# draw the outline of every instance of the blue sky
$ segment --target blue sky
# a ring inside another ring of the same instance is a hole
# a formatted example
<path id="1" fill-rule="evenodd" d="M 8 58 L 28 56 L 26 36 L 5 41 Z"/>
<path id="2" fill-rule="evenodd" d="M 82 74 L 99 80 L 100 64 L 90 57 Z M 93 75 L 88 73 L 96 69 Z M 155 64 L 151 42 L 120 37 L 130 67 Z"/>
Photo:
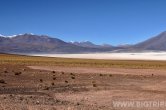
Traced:
<path id="1" fill-rule="evenodd" d="M 26 33 L 32 33 L 42 35 L 47 35 L 59 38 L 65 41 L 83 41 L 88 40 L 98 44 L 107 43 L 115 45 L 128 43 L 133 44 L 144 40 L 154 36 L 161 32 L 166 31 L 166 0 L 0 0 L 0 34 L 7 35 L 19 34 Z"/>

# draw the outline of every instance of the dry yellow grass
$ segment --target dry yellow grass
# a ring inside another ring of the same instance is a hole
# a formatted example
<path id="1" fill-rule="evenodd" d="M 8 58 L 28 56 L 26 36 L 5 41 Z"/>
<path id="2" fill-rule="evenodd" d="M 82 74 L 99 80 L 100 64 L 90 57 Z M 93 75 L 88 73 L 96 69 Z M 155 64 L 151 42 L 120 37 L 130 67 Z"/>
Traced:
<path id="1" fill-rule="evenodd" d="M 120 67 L 121 68 L 129 68 L 144 69 L 148 68 L 161 69 L 166 69 L 166 62 L 164 61 L 151 61 L 129 60 L 108 60 L 90 59 L 81 59 L 63 58 L 58 58 L 42 57 L 32 56 L 16 55 L 4 54 L 0 54 L 0 64 L 9 64 L 26 65 L 38 65 L 55 66 L 71 66 L 76 67 L 74 66 L 81 67 L 106 67 L 110 68 L 111 67 L 116 68 Z"/>

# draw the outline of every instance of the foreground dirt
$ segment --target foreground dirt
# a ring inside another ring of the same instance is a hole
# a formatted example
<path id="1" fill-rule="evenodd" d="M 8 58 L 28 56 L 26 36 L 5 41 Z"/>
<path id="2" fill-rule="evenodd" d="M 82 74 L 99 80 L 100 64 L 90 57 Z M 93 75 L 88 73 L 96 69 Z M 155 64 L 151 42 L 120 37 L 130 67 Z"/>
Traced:
<path id="1" fill-rule="evenodd" d="M 70 60 L 65 59 L 61 60 L 48 58 L 36 57 L 27 57 L 21 56 L 2 55 L 0 61 L 0 110 L 165 110 L 166 107 L 142 107 L 144 108 L 136 107 L 115 107 L 114 104 L 115 101 L 166 101 L 166 75 L 165 62 L 154 62 L 142 61 L 136 62 L 118 61 L 111 61 L 107 63 L 105 61 L 105 66 L 101 66 L 103 61 L 97 61 L 96 59 L 94 64 L 92 60 Z M 64 65 L 56 65 L 57 62 L 62 64 L 63 62 L 67 63 Z M 110 63 L 112 66 L 108 67 Z M 131 64 L 128 67 L 127 64 Z M 89 65 L 93 64 L 92 67 Z M 81 65 L 76 66 L 81 63 Z M 83 61 L 87 63 L 83 63 Z"/>
<path id="2" fill-rule="evenodd" d="M 78 67 L 74 68 L 62 67 L 34 66 L 6 65 L 4 64 L 0 66 L 0 108 L 10 110 L 33 110 L 37 109 L 46 110 L 46 109 L 51 110 L 112 110 L 121 109 L 123 108 L 114 108 L 112 104 L 114 100 L 166 100 L 166 81 L 165 70 L 141 69 L 134 69 L 112 68 L 94 68 Z M 128 109 L 132 109 L 130 108 L 124 108 L 122 110 Z M 139 108 L 135 108 L 132 110 L 141 109 Z M 156 110 L 156 108 L 151 108 L 152 109 Z M 165 109 L 163 108 L 157 108 L 158 109 Z M 141 108 L 142 109 L 147 109 L 145 108 Z"/>

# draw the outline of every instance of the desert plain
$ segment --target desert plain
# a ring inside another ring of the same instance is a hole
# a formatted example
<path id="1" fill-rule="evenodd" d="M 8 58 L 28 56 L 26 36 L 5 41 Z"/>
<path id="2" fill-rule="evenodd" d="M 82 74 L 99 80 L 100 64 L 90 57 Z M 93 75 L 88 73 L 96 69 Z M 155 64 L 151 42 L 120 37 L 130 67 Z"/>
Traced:
<path id="1" fill-rule="evenodd" d="M 166 101 L 166 61 L 149 59 L 131 59 L 133 60 L 125 59 L 110 59 L 70 58 L 50 57 L 18 55 L 6 54 L 0 54 L 0 110 L 165 110 L 166 107 L 116 107 L 114 104 L 115 101 Z"/>

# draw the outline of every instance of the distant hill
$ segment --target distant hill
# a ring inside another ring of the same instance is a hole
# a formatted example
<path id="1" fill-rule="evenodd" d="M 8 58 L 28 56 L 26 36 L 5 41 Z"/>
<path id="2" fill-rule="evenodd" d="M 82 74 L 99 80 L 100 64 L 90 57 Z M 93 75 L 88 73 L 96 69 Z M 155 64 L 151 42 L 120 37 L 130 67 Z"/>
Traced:
<path id="1" fill-rule="evenodd" d="M 72 41 L 68 43 L 73 44 L 78 46 L 85 47 L 98 48 L 106 48 L 107 47 L 112 48 L 114 47 L 108 44 L 98 45 L 97 45 L 89 41 L 84 41 L 80 42 L 74 41 L 75 42 Z"/>
<path id="2" fill-rule="evenodd" d="M 164 32 L 163 32 L 160 34 L 147 40 L 137 44 L 131 47 L 132 50 L 147 50 L 162 51 L 166 51 L 166 31 Z"/>
<path id="3" fill-rule="evenodd" d="M 72 41 L 68 43 L 72 44 L 83 47 L 98 47 L 100 46 L 92 43 L 93 42 L 87 41 L 78 42 L 76 41 Z"/>
<path id="4" fill-rule="evenodd" d="M 45 35 L 39 35 L 27 34 L 23 34 L 21 35 L 16 35 L 12 37 L 6 37 L 1 35 L 0 38 L 0 52 L 15 53 L 74 53 L 91 52 L 101 52 L 110 51 L 114 49 L 112 48 L 105 48 L 101 49 L 94 47 L 84 47 L 80 46 L 65 42 L 59 39 L 50 37 Z"/>

